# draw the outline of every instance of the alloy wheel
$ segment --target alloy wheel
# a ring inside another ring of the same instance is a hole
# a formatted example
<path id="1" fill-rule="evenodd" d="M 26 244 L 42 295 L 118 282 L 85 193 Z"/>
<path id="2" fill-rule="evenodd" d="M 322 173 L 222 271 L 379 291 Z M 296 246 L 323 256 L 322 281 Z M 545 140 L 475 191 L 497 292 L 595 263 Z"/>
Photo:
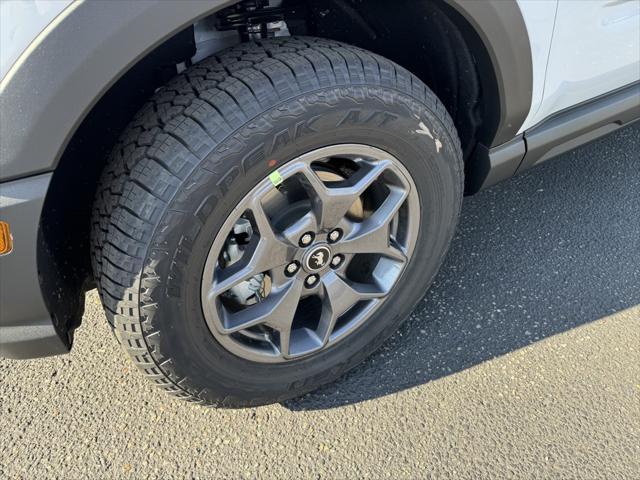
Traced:
<path id="1" fill-rule="evenodd" d="M 413 180 L 400 161 L 385 151 L 367 145 L 343 144 L 316 149 L 288 162 L 262 181 L 243 198 L 227 219 L 214 240 L 206 261 L 201 288 L 202 305 L 207 325 L 218 342 L 233 354 L 254 362 L 283 362 L 314 354 L 329 348 L 362 326 L 389 296 L 414 252 L 420 216 L 420 205 Z"/>

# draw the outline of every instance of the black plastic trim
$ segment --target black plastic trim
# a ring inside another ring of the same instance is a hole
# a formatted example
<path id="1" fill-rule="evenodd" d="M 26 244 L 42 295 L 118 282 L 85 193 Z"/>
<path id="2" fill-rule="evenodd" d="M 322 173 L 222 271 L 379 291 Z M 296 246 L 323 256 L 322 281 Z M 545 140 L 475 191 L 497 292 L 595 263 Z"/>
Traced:
<path id="1" fill-rule="evenodd" d="M 478 157 L 487 160 L 476 162 L 472 171 L 468 173 L 474 181 L 466 193 L 474 193 L 511 177 L 545 161 L 600 137 L 640 119 L 640 81 L 639 81 L 553 115 L 505 144 L 493 148 Z"/>
<path id="2" fill-rule="evenodd" d="M 529 113 L 531 106 L 533 86 L 533 66 L 529 38 L 525 22 L 517 2 L 510 2 L 502 0 L 446 0 L 446 2 L 464 16 L 477 32 L 489 53 L 496 75 L 500 100 L 500 122 L 491 146 L 493 147 L 504 144 L 514 138 Z"/>
<path id="3" fill-rule="evenodd" d="M 6 183 L 0 184 L 0 218 L 9 224 L 13 235 L 14 247 L 12 252 L 0 258 L 0 357 L 17 358 L 28 358 L 65 353 L 69 351 L 70 340 L 65 332 L 60 332 L 47 309 L 39 281 L 39 272 L 37 262 L 37 244 L 39 220 L 44 200 L 51 178 L 51 173 Z"/>
<path id="4" fill-rule="evenodd" d="M 475 161 L 470 164 L 470 169 L 466 174 L 469 179 L 467 184 L 465 193 L 472 194 L 489 187 L 514 176 L 524 157 L 526 152 L 526 145 L 524 140 L 524 136 L 521 134 L 502 145 L 480 153 L 477 157 Z M 479 149 L 487 149 L 482 145 L 478 145 Z"/>

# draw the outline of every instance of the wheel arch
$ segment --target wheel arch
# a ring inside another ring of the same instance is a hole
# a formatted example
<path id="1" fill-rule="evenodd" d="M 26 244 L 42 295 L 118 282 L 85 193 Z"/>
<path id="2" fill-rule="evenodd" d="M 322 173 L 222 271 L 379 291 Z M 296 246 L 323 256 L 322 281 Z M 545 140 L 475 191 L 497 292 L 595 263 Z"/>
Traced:
<path id="1" fill-rule="evenodd" d="M 35 45 L 30 54 L 19 60 L 1 86 L 3 114 L 13 122 L 1 122 L 0 133 L 4 139 L 1 181 L 54 170 L 69 143 L 95 105 L 122 76 L 154 49 L 199 19 L 236 2 L 232 0 L 169 2 L 161 1 L 151 2 L 128 2 L 115 4 L 108 2 L 86 2 L 67 9 L 56 21 L 57 26 Z M 475 58 L 484 74 L 496 82 L 499 107 L 499 120 L 489 147 L 501 145 L 514 137 L 530 109 L 533 79 L 531 49 L 525 23 L 517 2 L 461 0 L 423 0 L 415 4 L 438 4 L 461 30 L 467 44 L 474 40 L 470 35 L 477 35 L 491 62 L 490 66 L 482 65 L 483 58 Z M 328 0 L 328 4 L 344 5 L 337 11 L 344 12 L 345 0 Z M 465 25 L 446 9 L 454 10 L 469 25 Z M 33 92 L 37 92 L 37 101 L 26 101 Z M 40 132 L 37 138 L 29 137 L 32 131 Z M 13 129 L 14 124 L 23 125 L 20 129 Z M 481 56 L 481 52 L 471 50 L 476 55 Z"/>
<path id="2" fill-rule="evenodd" d="M 159 55 L 163 58 L 173 55 L 172 41 L 195 22 L 235 2 L 231 0 L 168 2 L 130 2 L 114 4 L 109 2 L 86 2 L 75 7 L 19 67 L 3 87 L 2 112 L 24 127 L 12 137 L 9 145 L 3 145 L 2 180 L 50 171 L 54 173 L 41 218 L 38 260 L 39 269 L 64 280 L 64 295 L 51 295 L 47 301 L 49 310 L 65 318 L 71 330 L 78 322 L 77 313 L 91 274 L 86 252 L 85 223 L 99 172 L 94 167 L 107 152 L 103 150 L 92 151 L 94 137 L 98 131 L 116 139 L 130 112 L 114 108 L 114 100 L 137 92 L 139 97 L 145 82 L 133 82 L 137 89 L 134 93 L 128 87 L 132 78 L 141 75 L 147 66 L 160 64 Z M 465 42 L 469 44 L 480 38 L 481 44 L 469 49 L 473 61 L 477 62 L 487 99 L 486 111 L 493 117 L 483 140 L 487 148 L 511 139 L 527 114 L 530 104 L 532 79 L 529 43 L 521 13 L 516 3 L 505 5 L 498 0 L 489 0 L 481 6 L 466 0 L 433 0 L 433 4 L 457 25 Z M 69 188 L 81 192 L 80 201 L 70 200 L 61 205 L 57 200 L 68 195 Z M 103 133 L 95 123 L 120 116 Z M 30 92 L 38 92 L 38 102 L 25 101 Z M 28 132 L 43 132 L 36 138 L 27 138 Z M 79 243 L 70 250 L 67 243 L 70 238 Z M 47 282 L 41 278 L 41 284 L 46 298 Z M 2 138 L 9 126 L 3 121 Z M 58 239 L 60 230 L 65 232 L 65 240 Z M 518 72 L 510 71 L 511 65 L 518 65 Z M 96 162 L 86 161 L 87 152 Z M 147 85 L 151 92 L 156 87 L 153 83 Z M 480 154 L 473 149 L 467 156 Z M 346 3 L 342 0 L 331 0 L 335 3 Z M 84 40 L 78 42 L 78 31 Z"/>

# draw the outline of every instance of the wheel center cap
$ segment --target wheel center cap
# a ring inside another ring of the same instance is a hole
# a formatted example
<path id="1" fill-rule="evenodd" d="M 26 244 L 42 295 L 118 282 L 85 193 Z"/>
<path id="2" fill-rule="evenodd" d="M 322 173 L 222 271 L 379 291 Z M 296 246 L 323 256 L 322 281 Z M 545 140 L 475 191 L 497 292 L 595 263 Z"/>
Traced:
<path id="1" fill-rule="evenodd" d="M 329 262 L 331 258 L 331 252 L 330 248 L 326 245 L 321 245 L 313 248 L 309 250 L 305 256 L 304 261 L 304 266 L 306 270 L 312 272 L 316 272 L 323 269 Z"/>

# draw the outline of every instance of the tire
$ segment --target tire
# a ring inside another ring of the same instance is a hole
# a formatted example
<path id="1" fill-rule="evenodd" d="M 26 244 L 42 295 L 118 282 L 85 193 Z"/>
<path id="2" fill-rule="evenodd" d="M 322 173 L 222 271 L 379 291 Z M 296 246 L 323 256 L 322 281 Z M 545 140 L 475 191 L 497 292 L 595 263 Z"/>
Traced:
<path id="1" fill-rule="evenodd" d="M 378 348 L 400 325 L 424 294 L 443 261 L 459 217 L 463 188 L 463 165 L 459 140 L 451 119 L 441 102 L 421 81 L 401 67 L 370 52 L 329 40 L 291 37 L 238 45 L 187 69 L 158 91 L 134 118 L 115 147 L 101 178 L 93 210 L 91 247 L 94 272 L 107 317 L 123 347 L 143 374 L 166 392 L 189 401 L 221 407 L 245 407 L 271 403 L 299 396 L 339 377 Z M 200 284 L 207 255 L 217 231 L 241 198 L 276 168 L 309 150 L 340 142 L 368 144 L 399 157 L 415 181 L 420 201 L 420 226 L 416 250 L 388 298 L 362 328 L 321 353 L 279 364 L 260 364 L 233 355 L 218 343 L 206 325 L 200 299 Z"/>

